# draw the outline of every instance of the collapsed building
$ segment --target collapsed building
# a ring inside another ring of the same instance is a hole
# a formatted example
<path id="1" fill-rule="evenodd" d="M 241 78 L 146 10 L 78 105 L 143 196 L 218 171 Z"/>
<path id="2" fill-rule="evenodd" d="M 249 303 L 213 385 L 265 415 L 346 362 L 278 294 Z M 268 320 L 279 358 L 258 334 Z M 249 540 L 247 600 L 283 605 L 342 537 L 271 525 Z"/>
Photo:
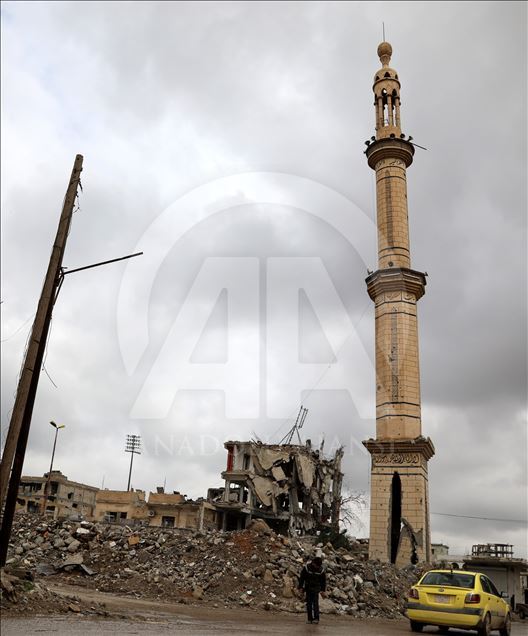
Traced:
<path id="1" fill-rule="evenodd" d="M 340 468 L 344 450 L 340 447 L 331 458 L 326 460 L 321 449 L 313 449 L 309 439 L 305 445 L 281 444 L 270 445 L 257 441 L 229 441 L 224 444 L 227 451 L 227 468 L 222 474 L 226 486 L 208 490 L 208 499 L 221 513 L 221 530 L 243 530 L 253 518 L 262 518 L 276 531 L 285 534 L 306 534 L 325 527 L 338 529 L 341 501 L 341 490 L 343 475 Z"/>

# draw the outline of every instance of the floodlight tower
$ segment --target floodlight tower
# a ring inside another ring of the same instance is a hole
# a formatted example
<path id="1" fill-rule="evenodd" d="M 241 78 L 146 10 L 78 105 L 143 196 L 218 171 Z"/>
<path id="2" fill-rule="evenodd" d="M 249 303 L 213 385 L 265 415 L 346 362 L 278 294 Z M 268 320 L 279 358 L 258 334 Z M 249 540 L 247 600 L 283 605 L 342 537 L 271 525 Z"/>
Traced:
<path id="1" fill-rule="evenodd" d="M 141 440 L 139 435 L 127 435 L 127 438 L 125 452 L 129 452 L 131 455 L 127 491 L 130 491 L 130 487 L 132 470 L 133 460 L 134 454 L 141 454 L 140 446 L 141 444 Z"/>

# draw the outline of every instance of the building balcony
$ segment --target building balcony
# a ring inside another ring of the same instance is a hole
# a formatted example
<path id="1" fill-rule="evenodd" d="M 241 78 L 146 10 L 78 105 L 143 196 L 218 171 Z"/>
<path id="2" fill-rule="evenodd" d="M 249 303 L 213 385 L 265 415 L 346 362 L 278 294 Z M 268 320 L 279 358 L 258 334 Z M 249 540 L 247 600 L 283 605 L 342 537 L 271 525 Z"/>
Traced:
<path id="1" fill-rule="evenodd" d="M 248 469 L 237 469 L 233 469 L 224 471 L 221 474 L 222 479 L 232 482 L 245 482 L 248 480 L 251 471 Z"/>

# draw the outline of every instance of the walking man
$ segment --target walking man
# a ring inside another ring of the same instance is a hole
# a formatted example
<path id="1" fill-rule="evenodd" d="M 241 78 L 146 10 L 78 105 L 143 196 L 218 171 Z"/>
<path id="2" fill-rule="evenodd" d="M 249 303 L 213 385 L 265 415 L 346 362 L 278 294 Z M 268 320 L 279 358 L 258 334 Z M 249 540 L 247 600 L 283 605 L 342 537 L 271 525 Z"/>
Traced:
<path id="1" fill-rule="evenodd" d="M 299 589 L 304 591 L 306 596 L 307 620 L 308 623 L 319 623 L 319 593 L 325 598 L 326 586 L 326 574 L 320 557 L 315 557 L 312 561 L 304 566 L 299 577 Z"/>

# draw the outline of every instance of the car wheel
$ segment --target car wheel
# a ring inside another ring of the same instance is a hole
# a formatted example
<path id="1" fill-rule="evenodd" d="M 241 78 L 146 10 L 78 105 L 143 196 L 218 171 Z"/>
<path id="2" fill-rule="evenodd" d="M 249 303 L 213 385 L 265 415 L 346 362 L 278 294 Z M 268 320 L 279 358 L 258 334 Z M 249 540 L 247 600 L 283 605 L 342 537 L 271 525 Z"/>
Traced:
<path id="1" fill-rule="evenodd" d="M 510 614 L 508 614 L 505 621 L 504 625 L 499 629 L 500 636 L 510 636 L 511 632 L 511 618 Z"/>
<path id="2" fill-rule="evenodd" d="M 485 615 L 484 620 L 482 626 L 477 629 L 478 636 L 490 636 L 491 632 L 491 618 L 489 613 Z"/>
<path id="3" fill-rule="evenodd" d="M 424 625 L 421 623 L 414 621 L 410 621 L 410 625 L 411 631 L 416 632 L 422 632 Z"/>
<path id="4" fill-rule="evenodd" d="M 522 621 L 525 617 L 525 614 L 523 610 L 521 608 L 518 613 L 519 613 L 519 617 Z"/>

